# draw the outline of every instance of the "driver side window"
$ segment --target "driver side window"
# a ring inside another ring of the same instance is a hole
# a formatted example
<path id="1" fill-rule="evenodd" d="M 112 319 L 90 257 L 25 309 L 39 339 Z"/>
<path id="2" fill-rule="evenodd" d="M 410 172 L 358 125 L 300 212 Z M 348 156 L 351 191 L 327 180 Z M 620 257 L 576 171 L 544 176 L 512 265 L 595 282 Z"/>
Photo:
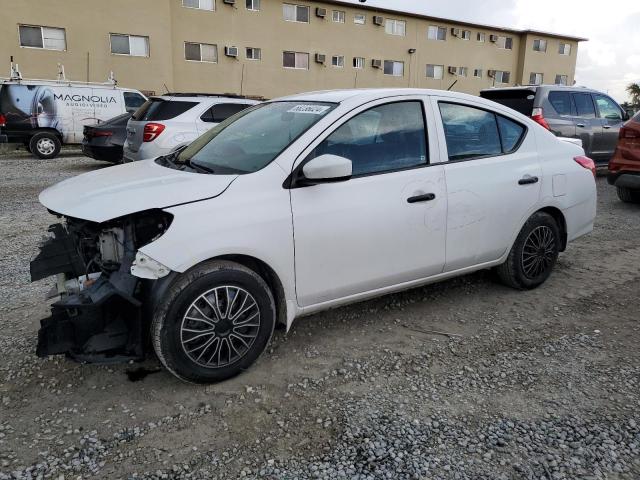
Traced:
<path id="1" fill-rule="evenodd" d="M 426 134 L 422 105 L 421 101 L 405 101 L 378 106 L 356 115 L 336 130 L 316 147 L 310 158 L 314 158 L 326 154 L 341 156 L 352 161 L 353 176 L 388 172 L 421 166 L 428 164 Z"/>
<path id="2" fill-rule="evenodd" d="M 622 113 L 616 104 L 612 100 L 607 97 L 600 95 L 595 95 L 595 98 L 599 113 L 600 118 L 615 119 L 622 119 Z"/>

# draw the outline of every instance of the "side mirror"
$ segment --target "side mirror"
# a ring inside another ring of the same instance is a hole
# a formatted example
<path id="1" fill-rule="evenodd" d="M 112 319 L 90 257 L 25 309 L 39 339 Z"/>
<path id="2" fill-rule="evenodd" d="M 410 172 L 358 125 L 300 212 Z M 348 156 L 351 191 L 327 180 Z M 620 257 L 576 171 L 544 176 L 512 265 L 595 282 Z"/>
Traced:
<path id="1" fill-rule="evenodd" d="M 346 158 L 330 154 L 326 154 L 315 158 L 306 163 L 302 169 L 302 174 L 301 183 L 308 185 L 312 185 L 324 183 L 330 183 L 348 180 L 352 175 L 352 161 Z"/>
<path id="2" fill-rule="evenodd" d="M 633 115 L 633 112 L 628 110 L 625 110 L 623 113 L 623 118 L 621 118 L 625 121 L 629 120 Z"/>

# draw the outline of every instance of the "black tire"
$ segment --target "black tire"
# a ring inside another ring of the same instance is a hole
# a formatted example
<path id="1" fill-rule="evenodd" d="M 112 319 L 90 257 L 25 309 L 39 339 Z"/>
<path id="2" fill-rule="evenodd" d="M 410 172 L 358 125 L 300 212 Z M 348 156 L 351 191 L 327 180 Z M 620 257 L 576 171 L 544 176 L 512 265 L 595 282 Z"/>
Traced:
<path id="1" fill-rule="evenodd" d="M 49 132 L 39 132 L 32 136 L 29 143 L 29 149 L 31 153 L 41 159 L 53 159 L 59 155 L 61 147 L 61 141 L 56 135 Z"/>
<path id="2" fill-rule="evenodd" d="M 618 197 L 622 202 L 631 203 L 640 203 L 640 191 L 622 187 L 616 187 Z"/>
<path id="3" fill-rule="evenodd" d="M 170 287 L 154 313 L 151 328 L 151 335 L 155 351 L 160 360 L 169 371 L 182 380 L 194 383 L 214 383 L 233 377 L 250 367 L 266 348 L 272 336 L 276 320 L 275 302 L 271 291 L 263 279 L 253 271 L 237 263 L 228 261 L 210 261 L 195 267 L 176 279 Z M 234 349 L 243 354 L 233 359 Z M 253 299 L 255 307 L 248 307 Z M 229 312 L 225 319 L 223 309 Z M 220 312 L 219 316 L 216 312 L 214 305 Z M 238 326 L 234 318 L 237 314 Z M 232 300 L 226 303 L 225 297 Z"/>
<path id="4" fill-rule="evenodd" d="M 511 249 L 506 261 L 495 269 L 501 281 L 506 285 L 520 290 L 536 288 L 547 280 L 551 273 L 559 255 L 561 243 L 560 229 L 552 216 L 543 212 L 537 212 L 530 217 L 522 228 Z M 539 248 L 534 249 L 536 242 L 541 244 Z"/>

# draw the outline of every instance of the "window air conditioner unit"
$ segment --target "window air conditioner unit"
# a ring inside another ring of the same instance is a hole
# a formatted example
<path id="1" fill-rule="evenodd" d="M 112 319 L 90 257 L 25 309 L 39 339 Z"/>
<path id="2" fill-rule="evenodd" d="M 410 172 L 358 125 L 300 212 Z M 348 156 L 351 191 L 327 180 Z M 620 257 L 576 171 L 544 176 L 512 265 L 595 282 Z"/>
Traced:
<path id="1" fill-rule="evenodd" d="M 373 18 L 373 22 L 375 25 L 382 26 L 384 23 L 384 18 L 381 16 L 374 16 Z"/>
<path id="2" fill-rule="evenodd" d="M 223 3 L 229 5 L 235 5 L 235 0 L 223 0 Z"/>
<path id="3" fill-rule="evenodd" d="M 382 68 L 382 60 L 373 59 L 372 62 L 372 67 L 375 68 L 379 69 Z"/>
<path id="4" fill-rule="evenodd" d="M 229 57 L 238 57 L 238 47 L 232 46 L 226 46 L 225 49 L 225 55 Z"/>
<path id="5" fill-rule="evenodd" d="M 457 67 L 453 66 L 449 66 L 448 69 L 448 73 L 453 74 L 453 75 L 457 74 Z"/>
<path id="6" fill-rule="evenodd" d="M 488 70 L 488 72 L 487 72 L 489 77 L 494 78 L 496 74 L 496 70 Z"/>
<path id="7" fill-rule="evenodd" d="M 459 37 L 461 33 L 461 30 L 458 28 L 451 28 L 451 34 L 456 37 Z"/>
<path id="8" fill-rule="evenodd" d="M 494 43 L 496 43 L 498 40 L 498 36 L 496 35 L 490 35 L 490 41 Z"/>
<path id="9" fill-rule="evenodd" d="M 326 17 L 327 13 L 327 10 L 324 8 L 316 8 L 316 16 L 322 18 Z"/>
<path id="10" fill-rule="evenodd" d="M 324 54 L 316 53 L 315 56 L 315 62 L 320 64 L 324 64 L 326 61 L 326 55 Z"/>

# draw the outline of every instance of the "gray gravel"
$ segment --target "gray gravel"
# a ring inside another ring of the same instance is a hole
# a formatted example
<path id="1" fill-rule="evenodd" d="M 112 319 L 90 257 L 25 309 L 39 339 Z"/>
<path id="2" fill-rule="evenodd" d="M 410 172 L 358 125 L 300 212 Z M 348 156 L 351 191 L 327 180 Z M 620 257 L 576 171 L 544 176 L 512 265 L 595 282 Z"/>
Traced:
<path id="1" fill-rule="evenodd" d="M 599 209 L 596 232 L 573 245 L 562 255 L 556 271 L 546 284 L 533 292 L 515 292 L 494 282 L 491 273 L 484 272 L 298 320 L 289 334 L 279 331 L 266 355 L 249 372 L 222 384 L 204 387 L 183 384 L 164 372 L 153 358 L 139 365 L 94 366 L 71 363 L 62 358 L 39 359 L 33 354 L 39 319 L 46 315 L 49 304 L 42 299 L 49 282 L 28 283 L 28 262 L 52 218 L 37 202 L 37 192 L 53 182 L 106 165 L 68 154 L 54 161 L 37 161 L 24 154 L 0 157 L 3 181 L 0 197 L 0 317 L 0 480 L 41 478 L 330 479 L 640 479 L 640 383 L 638 299 L 640 295 L 640 207 L 621 204 L 603 178 L 598 179 Z M 132 383 L 126 373 L 139 369 L 141 380 Z M 435 335 L 433 331 L 453 333 L 461 336 Z"/>

